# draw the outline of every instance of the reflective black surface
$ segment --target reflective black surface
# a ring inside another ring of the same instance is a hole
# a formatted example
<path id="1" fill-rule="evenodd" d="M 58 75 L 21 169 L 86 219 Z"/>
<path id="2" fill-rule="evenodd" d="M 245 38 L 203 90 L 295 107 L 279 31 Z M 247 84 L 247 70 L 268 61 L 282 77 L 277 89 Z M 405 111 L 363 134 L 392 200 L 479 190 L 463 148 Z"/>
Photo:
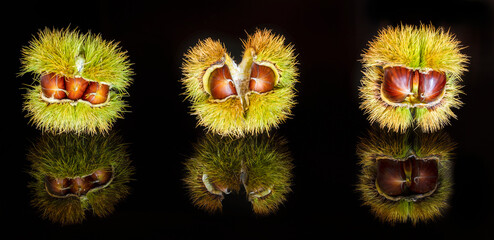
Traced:
<path id="1" fill-rule="evenodd" d="M 2 151 L 0 216 L 8 222 L 0 227 L 5 235 L 11 232 L 19 239 L 46 238 L 56 239 L 89 238 L 124 239 L 134 237 L 156 239 L 204 237 L 246 239 L 291 238 L 338 238 L 342 233 L 345 238 L 426 239 L 492 239 L 494 235 L 494 189 L 492 148 L 493 124 L 492 101 L 494 54 L 494 3 L 490 1 L 449 1 L 439 2 L 419 1 L 398 3 L 394 1 L 308 1 L 222 2 L 218 4 L 186 2 L 148 3 L 140 1 L 31 3 L 17 2 L 3 7 L 2 84 Z M 114 127 L 130 145 L 128 149 L 135 172 L 129 196 L 117 204 L 113 213 L 103 219 L 89 214 L 83 223 L 63 227 L 42 218 L 30 202 L 32 197 L 27 185 L 32 180 L 28 173 L 27 151 L 41 133 L 28 123 L 22 110 L 22 94 L 26 92 L 23 85 L 31 83 L 32 75 L 18 77 L 20 50 L 40 28 L 49 27 L 63 28 L 69 26 L 102 34 L 105 39 L 119 41 L 130 56 L 136 74 L 129 90 L 131 110 Z M 463 76 L 465 94 L 460 97 L 465 105 L 455 112 L 459 118 L 444 129 L 457 144 L 453 161 L 453 192 L 445 215 L 428 223 L 390 225 L 379 221 L 362 202 L 356 187 L 359 171 L 356 146 L 370 126 L 359 107 L 358 88 L 361 75 L 360 54 L 379 29 L 389 24 L 395 25 L 401 22 L 409 24 L 430 23 L 450 29 L 466 47 L 463 52 L 470 56 L 469 71 Z M 300 65 L 297 104 L 293 110 L 294 116 L 278 129 L 277 134 L 286 138 L 293 160 L 292 191 L 276 213 L 261 217 L 253 213 L 251 205 L 241 193 L 224 198 L 222 212 L 211 214 L 195 207 L 190 201 L 182 179 L 186 174 L 184 163 L 193 153 L 193 146 L 203 134 L 203 128 L 196 128 L 196 118 L 188 114 L 188 103 L 181 94 L 183 90 L 179 82 L 183 54 L 200 39 L 211 37 L 222 41 L 235 59 L 239 59 L 242 51 L 239 39 L 258 28 L 270 28 L 294 44 Z"/>

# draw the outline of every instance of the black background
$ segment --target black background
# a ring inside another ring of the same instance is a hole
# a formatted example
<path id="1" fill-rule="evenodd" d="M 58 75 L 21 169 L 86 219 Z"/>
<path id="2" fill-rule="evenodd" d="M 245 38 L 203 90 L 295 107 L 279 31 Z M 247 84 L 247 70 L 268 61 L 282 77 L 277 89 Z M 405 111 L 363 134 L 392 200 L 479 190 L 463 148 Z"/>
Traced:
<path id="1" fill-rule="evenodd" d="M 35 3 L 18 1 L 2 6 L 2 100 L 2 149 L 0 217 L 8 223 L 0 225 L 1 235 L 13 232 L 15 238 L 96 239 L 122 239 L 139 237 L 143 239 L 196 238 L 276 238 L 322 238 L 447 239 L 492 239 L 494 235 L 494 190 L 492 148 L 492 110 L 494 54 L 494 1 L 300 1 L 204 1 L 200 3 L 183 1 L 104 1 L 100 2 L 72 1 L 53 3 L 42 1 Z M 127 50 L 135 71 L 134 82 L 129 91 L 130 112 L 114 126 L 131 145 L 129 150 L 136 172 L 131 195 L 117 205 L 116 211 L 106 219 L 89 215 L 81 225 L 61 226 L 42 219 L 30 203 L 27 149 L 41 132 L 29 124 L 22 109 L 22 87 L 32 82 L 30 74 L 18 78 L 20 50 L 38 30 L 47 27 L 63 28 L 69 26 L 102 34 L 105 39 L 119 41 L 123 49 Z M 430 23 L 450 29 L 467 48 L 462 51 L 470 56 L 469 70 L 463 77 L 466 95 L 461 96 L 464 106 L 455 112 L 458 116 L 446 130 L 457 143 L 454 173 L 454 193 L 445 216 L 429 224 L 398 224 L 394 226 L 379 222 L 361 202 L 355 188 L 359 169 L 355 152 L 356 144 L 370 126 L 359 107 L 358 90 L 361 74 L 360 54 L 379 29 L 388 25 L 396 25 L 401 22 L 409 24 Z M 241 59 L 241 40 L 258 28 L 270 28 L 294 44 L 300 65 L 297 104 L 293 110 L 294 116 L 279 128 L 278 132 L 288 139 L 295 165 L 293 192 L 277 213 L 263 217 L 254 215 L 244 195 L 226 197 L 222 213 L 208 214 L 191 205 L 181 181 L 184 173 L 183 162 L 191 154 L 192 146 L 205 131 L 196 125 L 196 119 L 188 113 L 189 102 L 184 101 L 180 79 L 183 54 L 200 39 L 208 37 L 221 40 L 235 59 Z"/>

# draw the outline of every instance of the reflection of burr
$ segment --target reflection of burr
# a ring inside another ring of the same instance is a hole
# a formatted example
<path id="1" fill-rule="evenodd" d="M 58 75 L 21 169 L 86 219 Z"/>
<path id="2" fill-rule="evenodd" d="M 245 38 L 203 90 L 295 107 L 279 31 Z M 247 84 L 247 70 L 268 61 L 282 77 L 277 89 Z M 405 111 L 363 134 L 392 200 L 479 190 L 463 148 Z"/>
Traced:
<path id="1" fill-rule="evenodd" d="M 284 138 L 275 136 L 250 136 L 238 139 L 223 138 L 216 135 L 206 135 L 195 147 L 195 153 L 185 164 L 187 172 L 184 181 L 193 204 L 200 208 L 210 212 L 222 210 L 221 202 L 228 193 L 237 192 L 243 187 L 246 192 L 248 200 L 252 203 L 253 211 L 258 214 L 268 214 L 274 212 L 286 199 L 286 195 L 290 192 L 292 161 L 286 145 Z"/>
<path id="2" fill-rule="evenodd" d="M 393 223 L 410 221 L 415 224 L 420 221 L 427 221 L 442 215 L 447 208 L 452 189 L 452 165 L 450 161 L 455 144 L 445 132 L 438 132 L 431 134 L 409 132 L 402 134 L 381 131 L 373 128 L 366 137 L 361 139 L 357 147 L 357 152 L 362 168 L 357 189 L 362 195 L 363 204 L 370 207 L 371 211 L 381 220 Z"/>
<path id="3" fill-rule="evenodd" d="M 129 157 L 126 151 L 126 144 L 122 144 L 122 139 L 114 133 L 105 136 L 97 135 L 74 135 L 68 134 L 54 135 L 48 134 L 42 135 L 28 153 L 28 160 L 32 163 L 30 173 L 34 180 L 29 185 L 33 193 L 32 204 L 41 212 L 43 217 L 62 224 L 71 224 L 83 222 L 86 210 L 91 209 L 94 214 L 101 217 L 105 216 L 113 212 L 117 203 L 128 195 L 129 191 L 128 183 L 133 172 Z"/>

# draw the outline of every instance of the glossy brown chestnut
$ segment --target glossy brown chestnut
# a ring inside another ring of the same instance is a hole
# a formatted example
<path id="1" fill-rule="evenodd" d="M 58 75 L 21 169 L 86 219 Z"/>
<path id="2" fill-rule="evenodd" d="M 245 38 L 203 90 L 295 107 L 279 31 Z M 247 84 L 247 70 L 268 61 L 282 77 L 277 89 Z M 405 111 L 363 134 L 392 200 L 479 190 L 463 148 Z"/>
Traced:
<path id="1" fill-rule="evenodd" d="M 88 87 L 87 87 L 82 99 L 87 101 L 93 104 L 100 104 L 106 102 L 109 92 L 109 85 L 103 84 L 101 84 L 97 82 L 90 82 Z"/>
<path id="2" fill-rule="evenodd" d="M 436 188 L 437 184 L 438 176 L 438 169 L 437 162 L 433 160 L 424 161 L 422 160 L 411 161 L 412 165 L 411 183 L 410 190 L 415 193 L 422 194 L 427 193 L 432 191 Z"/>
<path id="3" fill-rule="evenodd" d="M 209 87 L 211 94 L 214 99 L 223 99 L 228 97 L 232 95 L 236 95 L 237 92 L 233 83 L 232 77 L 230 71 L 226 65 L 216 69 L 212 72 L 210 76 Z"/>
<path id="4" fill-rule="evenodd" d="M 419 81 L 418 94 L 420 102 L 425 103 L 429 103 L 439 100 L 442 95 L 445 89 L 446 82 L 446 78 L 445 74 L 437 71 L 431 71 L 426 74 L 420 74 Z"/>
<path id="5" fill-rule="evenodd" d="M 276 80 L 276 76 L 272 69 L 266 66 L 260 65 L 253 63 L 251 68 L 251 72 L 249 85 L 249 89 L 256 92 L 262 93 L 270 91 L 274 88 L 274 84 Z"/>
<path id="6" fill-rule="evenodd" d="M 58 99 L 62 99 L 66 97 L 65 88 L 65 84 L 64 77 L 62 76 L 57 75 L 53 73 L 49 73 L 41 76 L 40 83 L 42 88 L 42 92 L 45 97 L 50 98 Z"/>
<path id="7" fill-rule="evenodd" d="M 388 100 L 395 103 L 402 103 L 408 96 L 412 94 L 413 78 L 416 73 L 409 69 L 401 67 L 389 67 L 384 70 L 384 80 L 382 84 L 381 91 L 384 97 Z"/>
<path id="8" fill-rule="evenodd" d="M 403 170 L 403 164 L 401 161 L 397 161 L 389 159 L 381 159 L 377 161 L 377 176 L 376 183 L 380 190 L 385 194 L 391 196 L 396 196 L 401 195 L 405 191 L 406 183 L 406 176 Z"/>
<path id="9" fill-rule="evenodd" d="M 85 91 L 89 83 L 89 82 L 85 80 L 82 78 L 77 77 L 75 78 L 65 78 L 65 83 L 67 94 L 67 98 L 74 100 L 77 100 L 81 98 Z"/>

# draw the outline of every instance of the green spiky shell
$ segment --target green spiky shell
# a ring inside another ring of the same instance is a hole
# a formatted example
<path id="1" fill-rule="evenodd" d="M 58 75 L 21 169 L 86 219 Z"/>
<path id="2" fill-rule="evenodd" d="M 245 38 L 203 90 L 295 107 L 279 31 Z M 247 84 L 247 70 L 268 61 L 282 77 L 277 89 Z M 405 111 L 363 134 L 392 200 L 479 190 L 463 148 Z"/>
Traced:
<path id="1" fill-rule="evenodd" d="M 248 197 L 250 192 L 260 189 L 270 189 L 271 193 L 264 197 L 255 198 L 250 197 L 254 212 L 258 214 L 266 214 L 274 212 L 286 200 L 286 196 L 290 191 L 293 164 L 291 157 L 286 147 L 286 141 L 282 137 L 261 135 L 235 139 L 225 138 L 218 135 L 207 135 L 196 144 L 194 155 L 185 162 L 186 174 L 184 181 L 193 205 L 210 212 L 219 211 L 222 207 L 221 202 L 223 198 L 212 194 L 207 190 L 202 180 L 202 175 L 207 174 L 212 182 L 225 187 L 230 191 L 238 192 L 243 184 Z"/>
<path id="2" fill-rule="evenodd" d="M 100 35 L 90 33 L 82 34 L 77 30 L 64 29 L 60 30 L 45 28 L 26 46 L 22 50 L 21 64 L 22 64 L 20 75 L 31 73 L 35 76 L 33 85 L 25 95 L 24 109 L 33 124 L 42 130 L 57 133 L 65 132 L 88 133 L 107 132 L 118 118 L 122 118 L 123 113 L 128 106 L 122 98 L 127 94 L 126 88 L 132 83 L 131 77 L 133 73 L 130 67 L 131 65 L 125 52 L 115 42 L 103 40 Z M 104 106 L 96 107 L 91 107 L 87 104 L 80 102 L 75 104 L 61 103 L 46 103 L 41 98 L 41 91 L 39 85 L 39 80 L 42 74 L 53 73 L 67 77 L 81 77 L 87 80 L 110 85 L 110 100 Z M 82 71 L 79 71 L 77 61 L 81 56 L 84 60 Z"/>
<path id="3" fill-rule="evenodd" d="M 396 27 L 388 27 L 380 31 L 377 37 L 369 43 L 369 47 L 364 52 L 362 61 L 364 68 L 364 75 L 361 81 L 360 96 L 362 100 L 361 107 L 371 122 L 378 122 L 382 128 L 387 128 L 394 131 L 405 132 L 409 127 L 415 126 L 426 132 L 431 132 L 439 130 L 449 123 L 450 118 L 457 118 L 451 109 L 459 108 L 462 104 L 459 98 L 461 91 L 461 76 L 466 69 L 466 65 L 468 61 L 467 56 L 459 52 L 462 48 L 459 41 L 450 32 L 440 28 L 436 28 L 432 26 L 420 25 L 419 27 L 407 25 L 401 25 Z M 424 72 L 432 70 L 445 72 L 447 80 L 444 97 L 438 104 L 428 107 L 414 108 L 391 106 L 385 103 L 381 97 L 381 86 L 384 74 L 383 68 L 392 66 L 400 66 Z"/>
<path id="4" fill-rule="evenodd" d="M 359 175 L 359 181 L 357 185 L 357 189 L 361 194 L 361 198 L 364 206 L 369 206 L 372 213 L 381 220 L 392 224 L 410 222 L 413 224 L 420 222 L 428 222 L 442 215 L 448 207 L 448 201 L 452 192 L 452 165 L 451 160 L 455 144 L 445 132 L 438 132 L 431 134 L 408 132 L 404 134 L 400 134 L 389 132 L 385 132 L 374 129 L 368 133 L 367 137 L 361 139 L 357 147 L 357 154 L 360 159 L 361 171 Z M 418 157 L 423 158 L 434 156 L 439 157 L 438 168 L 438 187 L 432 195 L 412 201 L 406 199 L 402 199 L 397 201 L 390 200 L 382 196 L 378 191 L 376 185 L 376 178 L 377 174 L 376 157 L 387 157 L 393 159 L 405 159 L 411 151 Z"/>
<path id="5" fill-rule="evenodd" d="M 33 177 L 33 181 L 28 184 L 33 194 L 32 205 L 40 211 L 43 217 L 63 225 L 81 223 L 85 218 L 85 214 L 90 209 L 94 215 L 101 217 L 107 216 L 113 212 L 116 204 L 127 196 L 130 190 L 128 184 L 131 180 L 134 170 L 130 164 L 130 160 L 127 150 L 127 145 L 123 143 L 122 138 L 114 133 L 103 136 L 99 135 L 84 135 L 62 134 L 58 135 L 46 134 L 41 136 L 29 150 L 27 158 L 31 163 L 29 174 Z M 99 169 L 110 167 L 113 169 L 113 178 L 110 184 L 103 188 L 90 191 L 84 196 L 79 197 L 73 196 L 62 198 L 55 198 L 48 193 L 45 188 L 45 176 L 57 178 L 74 178 L 88 175 Z"/>
<path id="6" fill-rule="evenodd" d="M 214 101 L 203 85 L 202 79 L 207 69 L 214 64 L 223 59 L 231 59 L 223 45 L 218 41 L 208 39 L 201 41 L 187 52 L 182 68 L 184 77 L 181 81 L 184 85 L 186 98 L 190 100 L 192 113 L 198 117 L 198 125 L 205 126 L 209 132 L 222 135 L 241 136 L 248 134 L 256 134 L 266 132 L 284 122 L 291 114 L 291 109 L 295 103 L 295 85 L 298 75 L 296 58 L 292 44 L 286 45 L 283 36 L 275 35 L 269 30 L 258 30 L 252 35 L 248 35 L 247 40 L 243 42 L 245 51 L 249 49 L 254 49 L 256 62 L 266 61 L 274 64 L 280 75 L 274 90 L 263 94 L 251 93 L 247 96 L 250 102 L 249 109 L 244 113 L 239 98 L 230 98 L 225 101 Z"/>

